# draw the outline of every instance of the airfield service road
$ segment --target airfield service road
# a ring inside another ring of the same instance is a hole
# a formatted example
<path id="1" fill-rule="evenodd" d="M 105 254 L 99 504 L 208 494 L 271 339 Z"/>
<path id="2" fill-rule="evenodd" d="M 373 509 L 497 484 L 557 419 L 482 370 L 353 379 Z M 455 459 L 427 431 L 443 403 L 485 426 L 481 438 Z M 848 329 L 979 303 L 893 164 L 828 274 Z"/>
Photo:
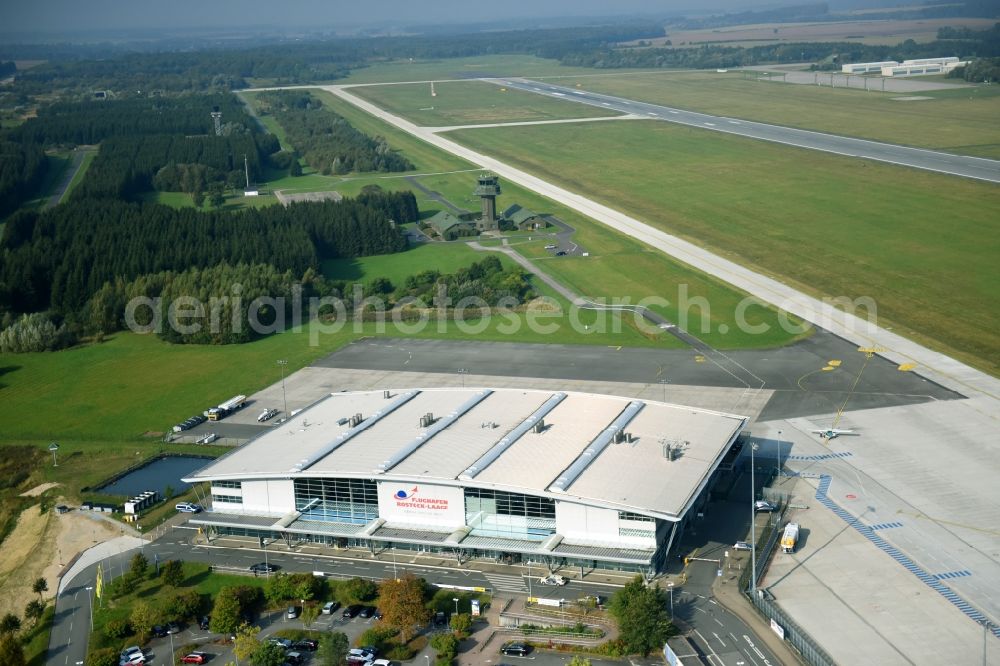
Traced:
<path id="1" fill-rule="evenodd" d="M 875 160 L 903 166 L 996 183 L 1000 183 L 1000 161 L 976 157 L 958 155 L 867 140 L 689 111 L 527 79 L 490 79 L 493 83 L 560 99 L 643 116 L 649 119 L 671 122 L 699 128 L 852 157 Z"/>

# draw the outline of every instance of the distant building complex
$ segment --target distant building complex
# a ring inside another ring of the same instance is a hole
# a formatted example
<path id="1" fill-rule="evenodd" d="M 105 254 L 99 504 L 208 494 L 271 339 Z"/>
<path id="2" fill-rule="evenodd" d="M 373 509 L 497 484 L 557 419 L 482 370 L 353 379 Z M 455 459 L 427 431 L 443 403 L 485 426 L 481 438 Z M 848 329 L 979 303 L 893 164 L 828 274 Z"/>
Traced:
<path id="1" fill-rule="evenodd" d="M 842 66 L 842 72 L 846 74 L 864 74 L 877 72 L 886 77 L 924 75 L 946 73 L 958 67 L 967 65 L 969 61 L 960 61 L 958 57 L 948 57 L 905 60 L 901 63 L 896 61 L 888 61 L 846 64 Z"/>

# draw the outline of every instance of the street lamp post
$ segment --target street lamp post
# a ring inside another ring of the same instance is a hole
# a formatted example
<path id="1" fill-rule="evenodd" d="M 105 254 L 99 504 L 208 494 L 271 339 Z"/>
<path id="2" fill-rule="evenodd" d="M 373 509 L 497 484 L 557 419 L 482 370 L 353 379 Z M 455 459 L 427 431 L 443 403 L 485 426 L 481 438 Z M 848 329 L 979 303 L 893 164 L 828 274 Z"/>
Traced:
<path id="1" fill-rule="evenodd" d="M 170 661 L 171 666 L 175 666 L 176 662 L 175 654 L 174 650 L 173 635 L 172 633 L 168 634 L 170 640 L 171 658 L 171 663 Z"/>
<path id="2" fill-rule="evenodd" d="M 278 360 L 277 363 L 281 369 L 281 381 L 283 401 L 283 410 L 284 417 L 288 417 L 287 402 L 285 389 L 284 376 L 284 372 L 288 362 L 287 360 Z"/>
<path id="3" fill-rule="evenodd" d="M 673 593 L 674 586 L 674 582 L 668 580 L 667 585 L 669 592 L 670 613 L 671 621 L 673 620 L 674 616 Z"/>
<path id="4" fill-rule="evenodd" d="M 751 579 L 751 594 L 752 598 L 756 599 L 756 538 L 755 519 L 756 511 L 755 507 L 756 495 L 755 489 L 754 452 L 757 448 L 757 444 L 751 444 L 751 451 L 751 523 L 752 527 L 751 540 L 751 558 L 752 562 Z"/>
<path id="5" fill-rule="evenodd" d="M 662 387 L 663 402 L 666 402 L 666 387 L 668 383 L 669 385 L 669 380 L 665 379 L 661 379 L 657 381 L 660 383 Z"/>
<path id="6" fill-rule="evenodd" d="M 94 627 L 93 616 L 93 594 L 94 586 L 89 586 L 84 589 L 88 591 L 89 607 L 89 611 L 91 631 L 93 631 Z"/>
<path id="7" fill-rule="evenodd" d="M 778 472 L 779 476 L 782 476 L 781 454 L 782 442 L 782 430 L 777 430 L 778 438 Z"/>
<path id="8" fill-rule="evenodd" d="M 463 389 L 465 386 L 465 375 L 469 372 L 466 368 L 461 368 L 457 371 L 461 378 L 461 383 Z"/>
<path id="9" fill-rule="evenodd" d="M 455 597 L 457 598 L 453 598 L 453 600 L 455 604 L 455 615 L 459 615 L 458 603 L 459 605 L 459 598 Z"/>
<path id="10" fill-rule="evenodd" d="M 53 466 L 56 467 L 58 466 L 57 461 L 57 452 L 59 448 L 58 444 L 53 441 L 47 449 L 52 453 L 53 459 Z"/>

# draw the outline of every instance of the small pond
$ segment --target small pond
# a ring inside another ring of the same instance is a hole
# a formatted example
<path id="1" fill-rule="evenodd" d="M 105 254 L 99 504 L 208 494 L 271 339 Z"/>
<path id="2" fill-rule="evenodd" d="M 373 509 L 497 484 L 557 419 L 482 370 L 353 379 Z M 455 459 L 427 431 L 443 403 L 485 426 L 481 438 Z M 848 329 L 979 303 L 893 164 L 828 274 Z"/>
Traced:
<path id="1" fill-rule="evenodd" d="M 128 473 L 108 484 L 93 490 L 100 493 L 132 497 L 144 491 L 151 490 L 159 492 L 162 498 L 167 486 L 173 487 L 175 495 L 190 488 L 190 484 L 182 482 L 181 478 L 208 464 L 210 459 L 193 456 L 168 456 L 156 459 L 144 466 Z"/>

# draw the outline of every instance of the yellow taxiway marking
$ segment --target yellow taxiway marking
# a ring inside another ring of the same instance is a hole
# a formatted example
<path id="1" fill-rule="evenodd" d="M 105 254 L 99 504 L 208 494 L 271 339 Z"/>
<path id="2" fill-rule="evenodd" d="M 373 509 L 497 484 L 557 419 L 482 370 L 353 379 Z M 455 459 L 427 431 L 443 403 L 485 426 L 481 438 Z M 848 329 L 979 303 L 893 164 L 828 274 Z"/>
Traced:
<path id="1" fill-rule="evenodd" d="M 912 371 L 917 367 L 917 363 L 905 363 L 898 366 L 898 370 L 902 372 Z"/>
<path id="2" fill-rule="evenodd" d="M 695 355 L 694 359 L 696 363 L 702 363 L 706 360 L 704 356 L 702 355 Z"/>
<path id="3" fill-rule="evenodd" d="M 832 371 L 836 369 L 835 366 L 829 365 L 828 365 L 820 369 L 823 371 Z"/>
<path id="4" fill-rule="evenodd" d="M 827 365 L 833 367 L 840 367 L 843 361 L 839 360 L 835 359 L 836 360 L 830 360 Z"/>

